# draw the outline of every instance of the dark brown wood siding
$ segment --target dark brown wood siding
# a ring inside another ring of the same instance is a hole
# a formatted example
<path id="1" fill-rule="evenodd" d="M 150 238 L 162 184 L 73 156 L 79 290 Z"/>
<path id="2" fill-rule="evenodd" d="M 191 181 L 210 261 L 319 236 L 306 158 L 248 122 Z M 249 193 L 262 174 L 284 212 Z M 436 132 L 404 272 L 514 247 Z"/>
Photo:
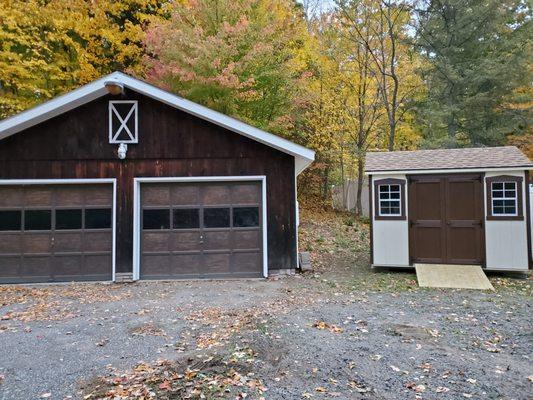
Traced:
<path id="1" fill-rule="evenodd" d="M 296 248 L 294 162 L 293 157 L 238 134 L 134 92 L 128 89 L 122 100 L 139 100 L 139 144 L 128 146 L 127 160 L 120 161 L 116 155 L 117 145 L 109 145 L 108 120 L 108 101 L 118 97 L 106 96 L 101 98 L 0 141 L 0 179 L 117 178 L 117 272 L 128 272 L 132 269 L 133 215 L 133 177 L 156 177 L 265 175 L 267 179 L 267 216 L 269 269 L 281 269 L 296 267 Z"/>

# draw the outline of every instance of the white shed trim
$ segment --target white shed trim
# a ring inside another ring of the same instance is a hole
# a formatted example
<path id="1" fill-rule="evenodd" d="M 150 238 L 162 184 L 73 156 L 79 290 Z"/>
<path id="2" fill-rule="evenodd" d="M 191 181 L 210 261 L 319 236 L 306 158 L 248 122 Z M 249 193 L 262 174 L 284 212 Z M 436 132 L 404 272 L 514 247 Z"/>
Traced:
<path id="1" fill-rule="evenodd" d="M 190 177 L 150 177 L 142 178 L 138 177 L 134 178 L 134 216 L 133 249 L 133 280 L 140 280 L 140 256 L 141 252 L 140 245 L 141 240 L 140 236 L 141 232 L 140 217 L 140 201 L 141 183 L 169 183 L 192 182 L 231 182 L 248 181 L 261 182 L 262 202 L 262 236 L 263 256 L 262 260 L 263 266 L 263 277 L 268 278 L 268 259 L 267 216 L 266 176 L 212 176 Z"/>
<path id="2" fill-rule="evenodd" d="M 394 175 L 398 174 L 403 175 L 410 175 L 433 174 L 442 174 L 465 173 L 492 172 L 503 172 L 516 171 L 533 170 L 533 167 L 528 166 L 520 167 L 512 166 L 514 167 L 496 168 L 471 168 L 447 169 L 415 170 L 417 169 L 410 170 L 370 171 L 365 171 L 365 175 L 370 175 L 374 176 L 379 175 Z"/>
<path id="3" fill-rule="evenodd" d="M 295 159 L 295 171 L 297 175 L 314 161 L 315 152 L 297 144 L 252 126 L 234 118 L 225 115 L 156 87 L 145 82 L 120 72 L 114 72 L 79 88 L 0 122 L 0 140 L 61 114 L 108 94 L 105 84 L 106 81 L 117 81 L 125 87 L 162 102 L 166 104 L 235 132 L 283 152 L 292 155 Z"/>

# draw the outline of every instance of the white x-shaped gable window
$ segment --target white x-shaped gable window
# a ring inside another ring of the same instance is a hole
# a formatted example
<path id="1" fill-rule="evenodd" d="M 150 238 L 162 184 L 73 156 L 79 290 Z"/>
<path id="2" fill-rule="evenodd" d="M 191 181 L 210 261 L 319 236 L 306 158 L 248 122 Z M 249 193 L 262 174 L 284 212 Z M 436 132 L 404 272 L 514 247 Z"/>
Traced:
<path id="1" fill-rule="evenodd" d="M 118 100 L 116 101 L 109 101 L 109 142 L 112 144 L 118 144 L 122 143 L 129 144 L 134 144 L 138 143 L 138 101 L 122 100 Z"/>

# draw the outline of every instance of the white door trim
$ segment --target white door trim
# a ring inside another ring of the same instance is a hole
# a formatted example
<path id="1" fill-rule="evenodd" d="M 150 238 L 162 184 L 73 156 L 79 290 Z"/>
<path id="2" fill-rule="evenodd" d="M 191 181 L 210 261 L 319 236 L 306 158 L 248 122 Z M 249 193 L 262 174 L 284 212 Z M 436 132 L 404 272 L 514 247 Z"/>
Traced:
<path id="1" fill-rule="evenodd" d="M 112 184 L 113 188 L 112 223 L 112 281 L 115 282 L 116 266 L 116 215 L 117 183 L 115 178 L 91 178 L 85 179 L 80 179 L 0 179 L 0 186 L 15 185 L 51 185 L 74 184 Z"/>
<path id="2" fill-rule="evenodd" d="M 266 176 L 261 175 L 257 176 L 212 176 L 190 177 L 138 177 L 134 178 L 134 221 L 133 244 L 133 280 L 140 280 L 140 235 L 141 231 L 140 226 L 140 183 L 172 183 L 195 182 L 228 182 L 257 181 L 261 182 L 262 190 L 262 218 L 263 224 L 262 228 L 263 262 L 263 276 L 268 278 L 268 251 L 267 228 L 267 210 L 266 187 Z"/>

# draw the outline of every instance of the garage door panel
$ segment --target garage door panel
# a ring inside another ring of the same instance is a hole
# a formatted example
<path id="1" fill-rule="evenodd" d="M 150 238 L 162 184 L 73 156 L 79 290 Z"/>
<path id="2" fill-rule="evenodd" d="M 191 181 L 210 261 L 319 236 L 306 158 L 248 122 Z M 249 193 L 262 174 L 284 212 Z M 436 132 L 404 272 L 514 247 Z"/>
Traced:
<path id="1" fill-rule="evenodd" d="M 22 237 L 22 243 L 23 252 L 30 254 L 39 253 L 37 254 L 50 253 L 51 251 L 51 240 L 52 236 L 51 233 L 25 233 Z"/>
<path id="2" fill-rule="evenodd" d="M 50 257 L 44 256 L 27 256 L 25 255 L 21 266 L 20 271 L 22 277 L 31 277 L 45 281 L 51 280 Z"/>
<path id="3" fill-rule="evenodd" d="M 261 254 L 257 252 L 250 253 L 244 252 L 233 253 L 233 264 L 232 266 L 233 272 L 242 273 L 250 272 L 254 270 L 254 266 L 261 264 Z"/>
<path id="4" fill-rule="evenodd" d="M 19 256 L 0 256 L 0 277 L 16 278 L 20 275 L 20 271 L 21 257 Z"/>
<path id="5" fill-rule="evenodd" d="M 235 243 L 234 248 L 237 249 L 257 249 L 261 248 L 262 244 L 262 232 L 258 230 L 253 230 L 249 231 L 245 230 L 236 230 L 232 232 L 234 237 L 233 242 Z"/>
<path id="6" fill-rule="evenodd" d="M 226 205 L 231 203 L 231 197 L 230 188 L 226 185 L 207 185 L 202 188 L 203 190 L 203 205 Z"/>
<path id="7" fill-rule="evenodd" d="M 83 262 L 82 257 L 78 255 L 56 255 L 53 259 L 53 269 L 55 277 L 73 276 L 82 275 L 84 271 L 82 270 Z"/>
<path id="8" fill-rule="evenodd" d="M 177 186 L 171 187 L 171 205 L 180 206 L 189 206 L 196 205 L 200 203 L 200 189 L 198 186 L 188 185 L 183 185 L 181 186 Z"/>
<path id="9" fill-rule="evenodd" d="M 201 245 L 200 232 L 174 232 L 172 235 L 172 241 L 170 244 L 172 251 L 197 251 L 201 250 Z"/>
<path id="10" fill-rule="evenodd" d="M 163 276 L 169 276 L 170 272 L 170 265 L 171 255 L 143 255 L 142 260 L 142 276 L 154 277 Z"/>
<path id="11" fill-rule="evenodd" d="M 146 232 L 142 234 L 141 242 L 142 244 L 142 252 L 155 252 L 168 251 L 169 248 L 168 243 L 170 232 Z"/>
<path id="12" fill-rule="evenodd" d="M 204 261 L 203 272 L 206 274 L 225 274 L 230 272 L 230 260 L 231 256 L 228 252 L 228 254 L 204 254 Z"/>
<path id="13" fill-rule="evenodd" d="M 61 190 L 57 191 L 56 196 L 56 205 L 60 205 L 63 207 L 81 207 L 84 203 L 84 192 L 79 187 L 73 188 L 68 188 L 66 187 Z"/>
<path id="14" fill-rule="evenodd" d="M 22 235 L 17 233 L 18 234 L 0 234 L 0 254 L 7 254 L 20 253 L 22 250 Z"/>
<path id="15" fill-rule="evenodd" d="M 261 195 L 260 188 L 258 184 L 238 184 L 233 187 L 232 194 L 232 203 L 242 205 L 255 204 L 259 204 L 261 201 Z"/>
<path id="16" fill-rule="evenodd" d="M 112 247 L 111 232 L 106 230 L 101 232 L 85 232 L 84 237 L 83 246 L 83 250 L 87 252 L 91 252 L 112 251 Z"/>
<path id="17" fill-rule="evenodd" d="M 170 272 L 168 276 L 185 276 L 194 277 L 197 272 L 202 266 L 202 256 L 199 252 L 198 254 L 174 254 L 171 258 L 171 265 Z"/>
<path id="18" fill-rule="evenodd" d="M 204 234 L 204 244 L 206 249 L 214 250 L 231 249 L 231 233 L 228 231 L 206 231 Z"/>
<path id="19" fill-rule="evenodd" d="M 168 206 L 170 198 L 168 186 L 164 185 L 151 185 L 144 188 L 142 195 L 144 204 L 150 204 L 150 206 Z"/>
<path id="20" fill-rule="evenodd" d="M 65 232 L 65 233 L 56 233 L 54 239 L 54 253 L 67 252 L 78 252 L 82 251 L 82 234 L 80 233 Z"/>
<path id="21" fill-rule="evenodd" d="M 100 185 L 99 187 L 88 187 L 83 189 L 85 200 L 85 206 L 90 207 L 95 206 L 107 207 L 111 208 L 113 205 L 113 192 L 109 186 Z"/>
<path id="22" fill-rule="evenodd" d="M 0 207 L 20 207 L 23 203 L 23 191 L 21 188 L 9 187 L 0 187 Z"/>
<path id="23" fill-rule="evenodd" d="M 25 207 L 52 207 L 52 197 L 53 189 L 44 187 L 40 187 L 38 188 L 26 188 L 24 198 L 24 203 Z"/>
<path id="24" fill-rule="evenodd" d="M 103 280 L 108 280 L 112 279 L 112 272 L 109 267 L 112 262 L 112 256 L 109 254 L 100 255 L 94 254 L 84 254 L 84 265 L 83 274 L 90 276 L 96 275 L 102 277 Z M 91 266 L 88 271 L 87 266 Z"/>

